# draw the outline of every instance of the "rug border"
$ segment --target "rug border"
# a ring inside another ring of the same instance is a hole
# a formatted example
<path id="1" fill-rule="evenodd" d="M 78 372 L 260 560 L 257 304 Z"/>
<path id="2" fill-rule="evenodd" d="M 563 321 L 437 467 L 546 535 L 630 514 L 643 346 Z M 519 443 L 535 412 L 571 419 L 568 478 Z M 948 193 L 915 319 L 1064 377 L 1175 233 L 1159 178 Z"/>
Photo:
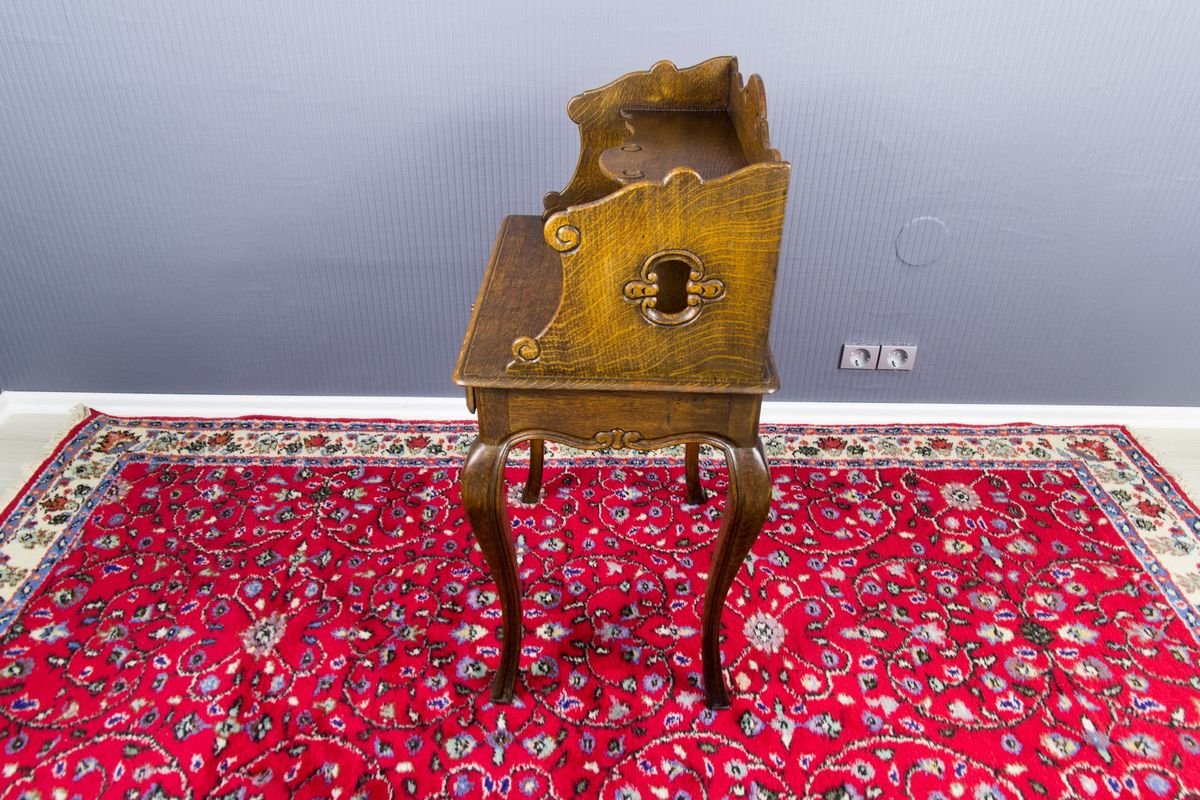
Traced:
<path id="1" fill-rule="evenodd" d="M 82 429 L 99 417 L 106 415 L 96 409 L 88 408 L 85 417 L 73 425 L 52 445 L 48 455 L 37 464 L 24 481 L 15 488 L 13 496 L 0 510 L 0 520 L 6 519 L 15 511 L 18 504 L 33 486 L 51 463 L 57 459 L 68 445 L 78 436 Z"/>
<path id="2" fill-rule="evenodd" d="M 1040 433 L 1063 436 L 1099 436 L 1107 438 L 1130 464 L 1178 512 L 1200 519 L 1200 502 L 1188 494 L 1182 483 L 1167 470 L 1128 427 L 1120 424 L 1062 425 L 1027 422 L 987 423 L 833 423 L 823 425 L 799 422 L 761 423 L 758 430 L 764 435 L 801 437 L 828 434 L 875 437 L 1006 435 L 1036 436 Z M 218 430 L 241 424 L 265 429 L 278 425 L 298 431 L 332 426 L 340 436 L 381 429 L 418 432 L 441 431 L 469 437 L 478 430 L 475 420 L 350 418 L 253 414 L 237 416 L 155 415 L 122 416 L 110 414 L 94 408 L 83 408 L 84 416 L 70 427 L 0 511 L 0 520 L 9 519 L 54 466 L 90 425 L 99 430 L 107 425 L 155 428 L 160 424 L 167 427 Z M 1122 533 L 1126 548 L 1145 573 L 1175 590 L 1183 604 L 1176 612 L 1200 614 L 1200 603 L 1192 604 L 1180 588 L 1173 573 L 1155 554 L 1144 554 Z M 679 460 L 675 455 L 634 452 L 623 454 L 638 461 Z M 585 452 L 568 457 L 584 456 L 589 462 L 606 457 L 602 454 Z M 452 463 L 462 457 L 449 450 L 438 455 Z M 1120 514 L 1137 540 L 1142 538 L 1127 516 Z M 1185 525 L 1194 538 L 1200 539 L 1200 530 L 1189 524 Z M 1191 632 L 1200 642 L 1200 626 Z M 1145 562 L 1147 557 L 1157 566 L 1157 571 Z M 1105 509 L 1106 516 L 1112 517 L 1112 510 Z"/>
<path id="3" fill-rule="evenodd" d="M 1154 468 L 1162 479 L 1169 484 L 1176 494 L 1200 517 L 1200 496 L 1196 497 L 1191 496 L 1181 480 L 1170 471 L 1163 467 L 1151 450 L 1126 426 L 1120 425 L 1121 430 L 1137 447 L 1139 451 Z"/>
<path id="4" fill-rule="evenodd" d="M 14 491 L 12 498 L 0 509 L 0 518 L 7 518 L 50 463 L 61 455 L 64 448 L 86 426 L 101 417 L 125 421 L 205 421 L 228 420 L 268 421 L 272 420 L 328 423 L 371 424 L 452 425 L 477 426 L 477 421 L 472 416 L 454 420 L 363 417 L 330 417 L 259 414 L 211 417 L 192 415 L 127 415 L 112 414 L 93 407 L 87 407 L 85 416 L 61 435 L 49 453 Z M 884 422 L 818 424 L 803 422 L 760 422 L 758 429 L 791 427 L 814 432 L 835 429 L 848 429 L 856 431 L 872 428 L 930 428 L 954 430 L 964 429 L 981 431 L 1010 427 L 1083 431 L 1102 429 L 1121 432 L 1136 446 L 1139 452 L 1184 502 L 1200 516 L 1200 499 L 1191 496 L 1180 479 L 1164 466 L 1152 452 L 1127 425 L 1118 423 L 1061 425 L 1024 421 L 1014 421 L 1005 423 L 924 423 Z"/>
<path id="5" fill-rule="evenodd" d="M 85 417 L 70 428 L 54 443 L 50 452 L 15 490 L 11 500 L 0 509 L 0 518 L 7 518 L 14 510 L 16 505 L 46 468 L 84 427 L 101 417 L 126 421 L 242 420 L 257 421 L 281 420 L 326 423 L 371 424 L 452 425 L 477 426 L 477 421 L 471 417 L 456 419 L 415 419 L 405 418 L 296 416 L 276 414 L 256 414 L 211 417 L 192 415 L 122 415 L 109 413 L 94 407 L 87 407 Z M 1200 516 L 1200 497 L 1192 497 L 1180 479 L 1164 466 L 1142 440 L 1125 424 L 1117 423 L 1064 425 L 1023 421 L 1012 421 L 1004 423 L 928 423 L 882 422 L 817 424 L 805 422 L 759 422 L 760 433 L 764 428 L 798 427 L 804 430 L 820 431 L 834 429 L 861 430 L 871 428 L 932 428 L 954 430 L 989 430 L 1007 427 L 1018 427 L 1081 431 L 1101 429 L 1120 432 L 1136 446 L 1139 452 L 1181 499 Z"/>

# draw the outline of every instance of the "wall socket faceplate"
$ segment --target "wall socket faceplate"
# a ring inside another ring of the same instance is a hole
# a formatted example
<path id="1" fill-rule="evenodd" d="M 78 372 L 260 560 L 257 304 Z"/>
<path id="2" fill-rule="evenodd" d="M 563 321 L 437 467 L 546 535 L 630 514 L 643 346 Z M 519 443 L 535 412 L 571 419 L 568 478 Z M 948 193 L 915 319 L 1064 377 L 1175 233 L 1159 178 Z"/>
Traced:
<path id="1" fill-rule="evenodd" d="M 839 369 L 875 370 L 879 359 L 880 345 L 843 344 L 841 359 Z"/>
<path id="2" fill-rule="evenodd" d="M 876 369 L 889 370 L 908 371 L 914 368 L 917 347 L 913 345 L 882 345 Z"/>
<path id="3" fill-rule="evenodd" d="M 839 369 L 909 371 L 914 368 L 917 347 L 913 345 L 883 345 L 843 344 Z"/>

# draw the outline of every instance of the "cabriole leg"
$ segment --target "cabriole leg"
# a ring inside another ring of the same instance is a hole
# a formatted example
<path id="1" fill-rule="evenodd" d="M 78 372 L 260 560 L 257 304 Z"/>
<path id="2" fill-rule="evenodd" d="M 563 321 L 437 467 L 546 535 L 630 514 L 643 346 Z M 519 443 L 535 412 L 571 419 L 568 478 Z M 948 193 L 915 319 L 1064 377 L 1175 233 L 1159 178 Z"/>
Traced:
<path id="1" fill-rule="evenodd" d="M 729 476 L 729 494 L 721 527 L 717 538 L 704 601 L 701 644 L 703 673 L 707 703 L 710 708 L 722 709 L 730 707 L 730 696 L 724 680 L 720 654 L 720 629 L 723 608 L 732 582 L 760 531 L 768 513 L 771 496 L 771 481 L 764 454 L 760 444 L 752 447 L 726 447 Z"/>
<path id="2" fill-rule="evenodd" d="M 687 494 L 686 499 L 687 503 L 696 505 L 704 503 L 707 498 L 700 481 L 699 459 L 700 443 L 696 442 L 688 442 L 685 446 L 685 467 Z"/>
<path id="3" fill-rule="evenodd" d="M 541 486 L 544 455 L 544 439 L 531 439 L 529 445 L 530 449 L 529 460 L 529 473 L 521 496 L 522 502 L 529 504 L 536 503 L 539 497 Z"/>
<path id="4" fill-rule="evenodd" d="M 483 442 L 482 436 L 471 446 L 461 477 L 461 493 L 469 522 L 497 586 L 502 612 L 502 651 L 498 670 L 492 682 L 491 697 L 495 703 L 508 703 L 512 700 L 519 662 L 522 627 L 522 615 L 516 555 L 505 506 L 503 473 L 507 447 Z"/>

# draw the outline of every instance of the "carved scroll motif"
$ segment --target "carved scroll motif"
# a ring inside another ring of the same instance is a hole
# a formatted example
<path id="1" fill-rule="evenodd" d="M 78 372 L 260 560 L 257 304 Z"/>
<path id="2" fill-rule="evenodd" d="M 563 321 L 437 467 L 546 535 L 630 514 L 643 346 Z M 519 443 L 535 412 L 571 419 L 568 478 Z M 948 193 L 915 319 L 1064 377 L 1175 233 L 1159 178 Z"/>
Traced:
<path id="1" fill-rule="evenodd" d="M 596 433 L 593 438 L 596 444 L 601 448 L 622 449 L 626 448 L 637 449 L 637 443 L 643 438 L 641 433 L 634 431 L 627 431 L 617 428 L 607 431 L 601 431 Z"/>
<path id="2" fill-rule="evenodd" d="M 555 230 L 553 238 L 547 241 L 557 251 L 563 253 L 569 253 L 577 249 L 581 242 L 581 234 L 579 229 L 572 225 L 562 225 Z"/>
<path id="3" fill-rule="evenodd" d="M 643 317 L 652 324 L 663 326 L 681 325 L 697 317 L 702 310 L 705 302 L 720 300 L 725 296 L 725 286 L 721 280 L 714 278 L 705 279 L 705 269 L 699 258 L 685 250 L 666 250 L 651 256 L 642 266 L 640 280 L 632 280 L 626 283 L 623 289 L 624 298 L 638 303 Z M 671 287 L 664 285 L 669 279 L 666 273 L 668 263 L 687 267 L 687 280 L 681 287 Z"/>
<path id="4" fill-rule="evenodd" d="M 539 358 L 541 353 L 540 346 L 537 340 L 531 337 L 523 336 L 514 340 L 511 346 L 511 353 L 516 361 L 527 363 L 535 361 Z"/>

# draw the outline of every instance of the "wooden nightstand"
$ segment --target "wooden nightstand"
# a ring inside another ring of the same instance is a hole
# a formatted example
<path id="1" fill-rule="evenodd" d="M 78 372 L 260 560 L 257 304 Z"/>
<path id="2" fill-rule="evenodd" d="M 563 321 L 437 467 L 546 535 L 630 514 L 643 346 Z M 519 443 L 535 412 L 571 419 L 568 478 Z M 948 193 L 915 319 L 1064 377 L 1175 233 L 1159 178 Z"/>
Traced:
<path id="1" fill-rule="evenodd" d="M 790 167 L 769 144 L 762 81 L 753 75 L 744 86 L 735 59 L 726 56 L 679 71 L 667 61 L 572 99 L 567 110 L 580 129 L 581 158 L 568 188 L 546 196 L 544 216 L 510 216 L 503 221 L 460 354 L 453 380 L 466 388 L 468 407 L 478 413 L 480 434 L 468 455 L 460 483 L 468 518 L 498 586 L 503 615 L 503 651 L 491 694 L 496 703 L 512 699 L 520 653 L 521 593 L 505 502 L 503 471 L 508 450 L 517 442 L 531 441 L 531 467 L 523 498 L 534 501 L 540 489 L 543 442 L 548 439 L 587 449 L 628 448 L 643 450 L 684 443 L 689 501 L 702 502 L 697 462 L 700 442 L 723 449 L 729 466 L 730 492 L 708 579 L 703 616 L 701 649 L 706 695 L 711 708 L 729 707 L 729 695 L 721 671 L 719 645 L 721 613 L 731 582 L 760 530 L 769 507 L 772 484 L 757 432 L 762 396 L 779 388 L 767 338 Z"/>

